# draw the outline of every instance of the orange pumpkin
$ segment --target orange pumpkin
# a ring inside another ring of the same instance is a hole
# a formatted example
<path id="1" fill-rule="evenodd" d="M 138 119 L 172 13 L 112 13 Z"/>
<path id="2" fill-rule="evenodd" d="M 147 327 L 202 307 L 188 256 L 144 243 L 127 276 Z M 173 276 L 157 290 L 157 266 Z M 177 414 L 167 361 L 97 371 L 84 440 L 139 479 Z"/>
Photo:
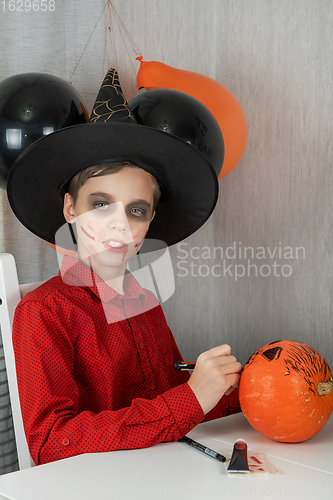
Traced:
<path id="1" fill-rule="evenodd" d="M 253 354 L 244 367 L 241 376 L 239 386 L 239 397 L 242 410 L 249 423 L 258 431 L 265 436 L 273 440 L 285 442 L 302 442 L 317 434 L 324 426 L 328 420 L 333 409 L 333 381 L 331 371 L 326 361 L 315 349 L 304 343 L 283 340 L 270 343 L 266 345 Z"/>

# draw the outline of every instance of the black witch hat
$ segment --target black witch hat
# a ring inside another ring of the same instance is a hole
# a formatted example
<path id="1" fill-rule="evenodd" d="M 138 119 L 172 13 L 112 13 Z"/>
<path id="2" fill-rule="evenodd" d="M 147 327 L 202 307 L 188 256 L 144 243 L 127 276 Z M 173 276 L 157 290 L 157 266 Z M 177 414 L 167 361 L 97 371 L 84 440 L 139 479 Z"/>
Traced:
<path id="1" fill-rule="evenodd" d="M 120 87 L 117 71 L 111 68 L 104 80 L 93 108 L 89 123 L 63 128 L 36 141 L 20 155 L 11 168 L 8 180 L 7 191 L 10 204 L 17 218 L 32 232 L 48 242 L 71 250 L 75 249 L 73 242 L 66 238 L 55 241 L 56 232 L 66 223 L 63 214 L 63 195 L 71 178 L 80 171 L 88 167 L 108 163 L 128 161 L 152 174 L 158 180 L 162 193 L 162 200 L 151 223 L 146 239 L 160 240 L 169 245 L 179 242 L 192 234 L 202 226 L 211 214 L 216 204 L 218 193 L 217 177 L 208 159 L 194 147 L 175 136 L 147 126 L 137 124 Z M 142 247 L 141 252 L 146 250 Z"/>

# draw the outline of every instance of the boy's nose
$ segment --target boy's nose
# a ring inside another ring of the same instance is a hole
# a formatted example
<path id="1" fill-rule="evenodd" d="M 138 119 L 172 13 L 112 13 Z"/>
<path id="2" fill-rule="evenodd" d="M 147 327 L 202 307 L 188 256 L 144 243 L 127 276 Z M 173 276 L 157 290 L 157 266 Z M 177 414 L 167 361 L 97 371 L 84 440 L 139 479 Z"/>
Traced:
<path id="1" fill-rule="evenodd" d="M 108 224 L 109 228 L 113 230 L 117 230 L 121 232 L 125 232 L 130 230 L 129 225 L 125 211 L 122 203 L 118 202 L 113 205 L 113 209 L 109 219 Z"/>

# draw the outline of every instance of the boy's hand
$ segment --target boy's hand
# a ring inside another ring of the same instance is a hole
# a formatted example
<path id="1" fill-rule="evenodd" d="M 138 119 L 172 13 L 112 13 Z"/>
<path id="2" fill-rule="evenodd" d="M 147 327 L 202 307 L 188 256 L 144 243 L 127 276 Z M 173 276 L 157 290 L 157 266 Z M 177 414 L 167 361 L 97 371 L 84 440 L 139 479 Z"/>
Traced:
<path id="1" fill-rule="evenodd" d="M 188 382 L 190 387 L 194 393 L 205 414 L 209 412 L 218 402 L 224 394 L 229 394 L 238 384 L 240 376 L 239 374 L 243 366 L 231 354 L 231 347 L 225 344 L 211 349 L 201 354 L 198 358 L 193 372 Z"/>

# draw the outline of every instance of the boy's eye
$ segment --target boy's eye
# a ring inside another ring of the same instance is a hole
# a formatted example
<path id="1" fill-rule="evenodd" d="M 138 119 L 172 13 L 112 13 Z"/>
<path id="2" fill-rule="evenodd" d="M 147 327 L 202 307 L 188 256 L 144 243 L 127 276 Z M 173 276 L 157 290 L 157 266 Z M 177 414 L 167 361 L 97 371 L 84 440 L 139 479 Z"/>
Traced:
<path id="1" fill-rule="evenodd" d="M 108 208 L 109 208 L 109 204 L 105 202 L 95 202 L 94 204 L 94 208 L 99 209 L 104 209 L 104 210 Z"/>
<path id="2" fill-rule="evenodd" d="M 132 208 L 130 211 L 130 213 L 135 215 L 136 216 L 140 216 L 145 214 L 144 210 L 143 210 L 139 208 Z"/>
<path id="3" fill-rule="evenodd" d="M 96 209 L 100 211 L 112 211 L 112 206 L 114 205 L 103 201 L 99 202 L 94 202 L 93 205 L 94 209 Z M 132 207 L 133 208 L 129 208 L 129 215 L 131 215 L 137 218 L 138 217 L 143 217 L 146 215 L 146 211 L 142 208 Z"/>

